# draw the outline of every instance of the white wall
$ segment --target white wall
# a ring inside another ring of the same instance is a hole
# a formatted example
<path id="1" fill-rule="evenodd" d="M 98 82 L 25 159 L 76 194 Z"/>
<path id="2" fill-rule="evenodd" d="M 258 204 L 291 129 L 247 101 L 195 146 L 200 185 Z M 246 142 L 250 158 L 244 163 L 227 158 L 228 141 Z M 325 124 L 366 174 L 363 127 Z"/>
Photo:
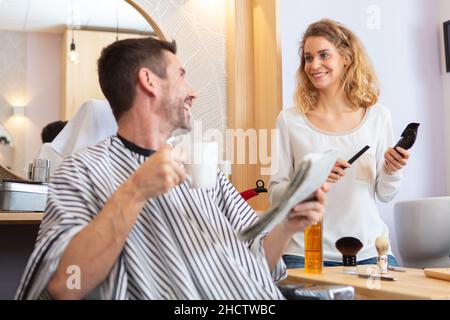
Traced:
<path id="1" fill-rule="evenodd" d="M 55 34 L 29 33 L 28 38 L 27 73 L 27 89 L 28 93 L 31 98 L 27 108 L 26 116 L 30 119 L 30 125 L 27 132 L 27 146 L 25 158 L 29 161 L 35 158 L 42 144 L 40 134 L 43 127 L 49 123 L 55 121 L 60 120 L 61 98 L 62 74 L 61 59 L 63 40 L 63 36 Z"/>
<path id="2" fill-rule="evenodd" d="M 20 137 L 20 132 L 11 132 L 7 122 L 11 115 L 11 105 L 24 104 L 23 98 L 26 93 L 25 82 L 26 84 L 26 54 L 27 38 L 25 33 L 0 30 L 0 118 L 2 135 L 8 136 L 11 143 L 7 146 L 1 146 L 0 151 L 0 160 L 1 164 L 11 169 L 14 164 L 14 150 L 17 138 L 17 133 Z M 5 135 L 4 129 L 7 133 Z"/>
<path id="3" fill-rule="evenodd" d="M 441 69 L 441 74 L 443 93 L 444 104 L 445 120 L 446 125 L 445 128 L 445 135 L 446 155 L 445 159 L 447 164 L 450 164 L 450 73 L 447 73 L 445 69 L 446 64 L 445 63 L 444 53 L 445 51 L 443 39 L 443 32 L 442 23 L 450 20 L 450 0 L 439 0 L 440 4 L 439 10 L 440 14 L 439 24 L 441 36 L 441 54 L 442 58 Z M 450 194 L 450 165 L 447 165 L 448 170 L 447 171 L 446 179 L 447 183 L 447 194 Z"/>
<path id="4" fill-rule="evenodd" d="M 18 104 L 25 107 L 25 116 L 9 116 L 3 118 L 3 123 L 11 135 L 14 143 L 14 158 L 12 170 L 25 177 L 27 164 L 35 158 L 42 144 L 40 134 L 43 127 L 53 121 L 59 120 L 61 97 L 61 69 L 62 35 L 13 32 L 14 37 L 18 39 L 25 39 L 25 45 L 15 49 L 11 48 L 15 54 L 24 56 L 24 62 L 20 65 L 13 68 L 24 69 L 24 77 L 19 85 Z"/>
<path id="5" fill-rule="evenodd" d="M 402 189 L 392 203 L 380 206 L 381 213 L 391 230 L 392 246 L 396 254 L 396 241 L 394 236 L 392 210 L 395 201 L 432 196 L 446 195 L 445 163 L 443 86 L 441 76 L 440 45 L 439 28 L 442 28 L 439 15 L 439 2 L 448 9 L 450 1 L 446 0 L 318 0 L 314 1 L 300 0 L 281 0 L 281 21 L 283 76 L 283 94 L 284 108 L 291 106 L 295 83 L 295 72 L 299 64 L 298 47 L 302 34 L 310 23 L 323 18 L 332 18 L 348 26 L 361 38 L 372 60 L 382 85 L 382 94 L 379 100 L 391 110 L 395 134 L 398 138 L 408 122 L 421 122 L 418 140 L 411 151 L 412 155 L 408 165 L 404 170 L 404 177 Z M 369 12 L 379 11 L 379 29 L 376 24 L 368 24 L 374 16 Z M 450 108 L 448 94 L 446 109 Z"/>

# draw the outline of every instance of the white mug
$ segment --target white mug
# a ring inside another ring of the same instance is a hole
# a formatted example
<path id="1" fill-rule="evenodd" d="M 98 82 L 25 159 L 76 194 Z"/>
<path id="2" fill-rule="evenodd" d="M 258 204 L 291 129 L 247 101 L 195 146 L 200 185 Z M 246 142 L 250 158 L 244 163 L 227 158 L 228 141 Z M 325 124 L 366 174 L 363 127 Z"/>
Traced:
<path id="1" fill-rule="evenodd" d="M 188 156 L 185 164 L 185 168 L 188 176 L 187 178 L 189 185 L 193 188 L 210 188 L 215 186 L 217 177 L 218 159 L 218 142 L 203 142 L 201 143 L 193 143 L 187 151 Z"/>
<path id="2" fill-rule="evenodd" d="M 219 168 L 222 172 L 227 178 L 231 183 L 232 179 L 231 181 L 232 173 L 232 164 L 230 160 L 223 160 L 223 161 L 219 163 Z"/>

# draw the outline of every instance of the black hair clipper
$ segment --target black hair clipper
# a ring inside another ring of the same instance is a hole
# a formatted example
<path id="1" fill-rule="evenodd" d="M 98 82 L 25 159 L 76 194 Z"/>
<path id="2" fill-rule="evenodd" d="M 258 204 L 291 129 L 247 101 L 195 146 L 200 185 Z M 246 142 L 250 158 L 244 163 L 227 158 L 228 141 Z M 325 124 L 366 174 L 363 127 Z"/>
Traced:
<path id="1" fill-rule="evenodd" d="M 400 139 L 394 147 L 394 150 L 396 147 L 400 147 L 406 150 L 410 149 L 414 144 L 416 140 L 418 128 L 420 124 L 418 123 L 409 123 L 401 135 Z"/>

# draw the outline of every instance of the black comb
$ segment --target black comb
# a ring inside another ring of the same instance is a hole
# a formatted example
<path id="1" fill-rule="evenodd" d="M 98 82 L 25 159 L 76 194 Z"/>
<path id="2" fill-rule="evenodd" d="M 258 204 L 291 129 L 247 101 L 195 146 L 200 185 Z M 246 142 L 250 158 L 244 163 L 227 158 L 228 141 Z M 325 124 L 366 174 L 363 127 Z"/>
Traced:
<path id="1" fill-rule="evenodd" d="M 349 160 L 348 161 L 349 164 L 352 164 L 354 162 L 368 150 L 371 147 L 367 145 L 363 148 Z"/>

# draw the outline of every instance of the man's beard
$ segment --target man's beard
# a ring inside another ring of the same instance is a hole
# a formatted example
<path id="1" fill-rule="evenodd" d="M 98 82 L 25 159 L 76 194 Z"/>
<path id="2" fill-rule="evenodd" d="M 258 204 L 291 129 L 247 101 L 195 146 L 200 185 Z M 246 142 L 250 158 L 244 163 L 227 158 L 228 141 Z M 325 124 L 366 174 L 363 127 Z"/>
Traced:
<path id="1" fill-rule="evenodd" d="M 185 116 L 185 110 L 184 106 L 185 100 L 181 98 L 178 103 L 171 103 L 167 100 L 162 103 L 160 110 L 161 115 L 166 120 L 171 132 L 178 129 L 181 129 L 189 131 L 191 130 L 191 125 L 190 121 L 189 116 Z"/>
<path id="2" fill-rule="evenodd" d="M 190 115 L 190 111 L 186 111 L 188 112 L 188 116 L 185 115 L 185 107 L 184 109 L 185 100 L 182 100 L 179 105 L 177 111 L 178 109 L 178 125 L 176 129 L 183 129 L 189 131 L 191 130 Z"/>

